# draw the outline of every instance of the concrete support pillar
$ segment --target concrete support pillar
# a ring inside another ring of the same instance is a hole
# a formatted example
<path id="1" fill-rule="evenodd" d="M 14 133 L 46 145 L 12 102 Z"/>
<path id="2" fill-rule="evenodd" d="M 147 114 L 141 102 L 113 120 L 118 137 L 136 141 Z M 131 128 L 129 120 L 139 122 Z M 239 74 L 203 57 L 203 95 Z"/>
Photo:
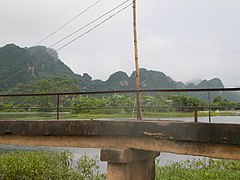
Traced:
<path id="1" fill-rule="evenodd" d="M 140 150 L 132 149 L 104 149 L 102 150 L 101 151 L 101 161 L 106 161 L 108 162 L 107 173 L 107 179 L 110 180 L 154 180 L 155 178 L 155 158 L 161 153 L 157 152 Z"/>

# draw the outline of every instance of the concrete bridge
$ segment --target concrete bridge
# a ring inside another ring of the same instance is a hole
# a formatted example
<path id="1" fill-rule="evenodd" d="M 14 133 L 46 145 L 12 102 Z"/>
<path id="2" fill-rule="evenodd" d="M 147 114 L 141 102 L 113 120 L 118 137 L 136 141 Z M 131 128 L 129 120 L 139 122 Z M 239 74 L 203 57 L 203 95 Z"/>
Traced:
<path id="1" fill-rule="evenodd" d="M 146 180 L 154 179 L 155 159 L 159 154 L 159 152 L 166 152 L 191 155 L 204 156 L 216 158 L 240 159 L 240 125 L 230 124 L 217 124 L 186 122 L 168 121 L 120 120 L 81 120 L 41 121 L 0 121 L 0 144 L 11 144 L 20 145 L 43 146 L 67 147 L 90 148 L 100 148 L 101 152 L 100 159 L 108 162 L 107 177 L 110 180 L 129 180 L 133 179 L 138 180 Z"/>

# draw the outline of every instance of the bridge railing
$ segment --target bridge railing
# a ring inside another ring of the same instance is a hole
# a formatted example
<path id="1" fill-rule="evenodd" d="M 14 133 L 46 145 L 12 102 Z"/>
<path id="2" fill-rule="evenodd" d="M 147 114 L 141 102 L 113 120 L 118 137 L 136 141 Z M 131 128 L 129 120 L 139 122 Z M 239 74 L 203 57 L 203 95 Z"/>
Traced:
<path id="1" fill-rule="evenodd" d="M 75 115 L 71 115 L 71 118 L 80 118 L 76 114 L 81 114 L 82 112 L 91 114 L 86 118 L 93 119 L 96 117 L 105 118 L 112 117 L 107 115 L 115 112 L 119 115 L 120 109 L 128 112 L 126 116 L 122 117 L 134 118 L 136 106 L 134 102 L 136 90 L 120 90 L 116 91 L 81 92 L 61 93 L 45 93 L 37 94 L 39 93 L 25 94 L 0 94 L 0 119 L 9 118 L 15 119 L 15 115 L 29 114 L 41 117 L 47 116 L 52 119 L 55 118 L 60 120 L 60 115 L 67 119 L 67 114 L 73 113 L 74 108 L 80 111 L 75 113 Z M 205 117 L 207 115 L 210 123 L 211 121 L 211 115 L 212 111 L 227 110 L 232 112 L 240 109 L 240 105 L 237 103 L 231 103 L 224 98 L 229 96 L 229 92 L 239 93 L 240 88 L 216 88 L 212 89 L 150 89 L 140 90 L 142 101 L 141 106 L 143 117 L 149 118 L 161 119 L 165 117 L 173 117 L 169 115 L 171 111 L 175 113 L 174 117 L 190 116 L 193 117 L 194 122 L 198 122 L 199 112 L 205 112 Z M 102 98 L 102 99 L 110 97 L 111 95 L 116 97 L 107 99 L 112 103 L 106 102 L 97 104 L 97 100 L 89 103 L 92 105 L 86 104 L 82 106 L 80 105 L 85 102 L 78 102 L 81 104 L 73 106 L 73 101 L 77 99 L 81 101 L 80 97 L 85 97 L 85 100 Z M 216 97 L 222 97 L 221 101 L 229 102 L 221 105 L 212 104 L 213 102 Z M 130 100 L 128 102 L 117 104 L 116 101 L 122 97 L 117 95 L 123 95 L 129 98 L 124 100 Z M 193 101 L 197 99 L 186 99 L 189 97 L 202 97 L 204 104 L 198 104 Z M 92 111 L 97 112 L 105 112 L 106 116 L 91 116 Z M 186 97 L 182 99 L 174 99 L 174 97 Z M 153 101 L 157 99 L 159 102 Z M 184 112 L 184 114 L 180 113 Z"/>

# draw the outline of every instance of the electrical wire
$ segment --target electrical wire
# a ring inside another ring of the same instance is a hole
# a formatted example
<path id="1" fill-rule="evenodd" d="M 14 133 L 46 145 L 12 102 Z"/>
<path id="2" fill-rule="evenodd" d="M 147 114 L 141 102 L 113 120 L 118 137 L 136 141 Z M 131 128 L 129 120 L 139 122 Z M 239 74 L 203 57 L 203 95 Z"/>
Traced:
<path id="1" fill-rule="evenodd" d="M 103 0 L 99 0 L 97 1 L 87 8 L 75 16 L 63 25 L 53 32 L 52 33 L 48 35 L 44 38 L 35 44 L 34 46 L 36 46 L 43 42 L 52 36 L 65 27 L 75 20 L 77 18 L 89 10 L 96 5 L 101 1 Z M 26 70 L 28 68 L 25 68 L 12 75 L 0 81 L 0 83 L 1 83 L 7 80 L 12 78 Z M 40 54 L 43 52 L 38 53 Z"/>
<path id="2" fill-rule="evenodd" d="M 44 38 L 35 44 L 34 46 L 36 46 L 43 42 L 52 36 L 65 27 L 75 20 L 77 18 L 86 12 L 100 2 L 102 0 L 99 0 L 97 1 L 93 4 L 78 14 L 71 19 L 63 25 L 53 32 L 48 35 Z"/>
<path id="3" fill-rule="evenodd" d="M 85 35 L 89 33 L 95 29 L 109 20 L 121 12 L 126 9 L 134 3 L 132 3 L 128 5 L 118 11 L 112 15 L 111 15 L 106 19 L 96 25 L 90 29 L 79 36 L 70 41 L 56 50 L 57 51 L 61 50 L 62 49 L 72 43 Z"/>
<path id="4" fill-rule="evenodd" d="M 115 13 L 111 15 L 106 19 L 96 25 L 90 29 L 80 35 L 62 46 L 56 50 L 57 52 L 74 42 L 80 38 L 84 36 L 92 31 L 112 18 L 126 9 L 134 3 L 130 3 L 130 4 L 124 7 Z M 105 13 L 91 22 L 87 24 L 81 28 L 75 31 L 61 40 L 46 48 L 50 48 L 61 42 L 74 34 L 75 34 L 81 30 L 92 24 L 98 20 L 102 18 L 108 14 L 113 11 L 130 1 L 131 0 L 127 0 L 122 3 L 109 11 Z M 18 72 L 0 81 L 0 83 L 1 83 L 16 76 L 17 75 L 28 69 L 28 67 L 26 67 Z M 34 57 L 46 51 L 44 50 L 33 56 Z M 54 53 L 49 53 L 49 55 L 52 55 Z M 100 1 L 102 0 L 98 0 Z"/>
<path id="5" fill-rule="evenodd" d="M 100 19 L 112 12 L 125 4 L 131 0 L 127 0 L 125 1 L 114 8 L 103 14 L 89 23 L 83 26 L 70 34 L 60 40 L 49 46 L 49 48 L 50 48 L 60 43 L 70 37 L 82 30 L 86 28 Z"/>
<path id="6" fill-rule="evenodd" d="M 29 68 L 27 67 L 14 74 L 0 81 L 0 83 L 2 83 L 7 80 L 12 78 L 13 77 L 14 77 L 19 74 L 23 72 Z"/>

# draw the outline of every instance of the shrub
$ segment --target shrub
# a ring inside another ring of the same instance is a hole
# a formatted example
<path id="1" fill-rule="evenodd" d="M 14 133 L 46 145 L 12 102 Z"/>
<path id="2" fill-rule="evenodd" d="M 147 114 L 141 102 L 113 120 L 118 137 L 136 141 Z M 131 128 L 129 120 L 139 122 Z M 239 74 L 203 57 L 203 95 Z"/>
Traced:
<path id="1" fill-rule="evenodd" d="M 84 155 L 77 163 L 77 167 L 71 164 L 71 153 L 67 152 L 56 153 L 38 152 L 11 152 L 13 153 L 1 154 L 0 157 L 0 180 L 25 179 L 58 179 L 69 180 L 67 179 L 76 180 L 80 179 L 85 180 L 95 180 L 106 179 L 106 175 L 102 174 L 98 171 L 97 160 L 95 159 L 92 160 Z"/>
<path id="2" fill-rule="evenodd" d="M 163 166 L 159 166 L 159 162 L 156 163 L 156 180 L 175 179 L 196 179 L 200 180 L 202 179 L 206 180 L 206 179 L 210 180 L 215 179 L 239 179 L 240 175 L 240 161 L 228 160 L 215 160 L 211 159 L 207 160 L 203 160 L 188 161 L 177 162 L 169 165 Z"/>

